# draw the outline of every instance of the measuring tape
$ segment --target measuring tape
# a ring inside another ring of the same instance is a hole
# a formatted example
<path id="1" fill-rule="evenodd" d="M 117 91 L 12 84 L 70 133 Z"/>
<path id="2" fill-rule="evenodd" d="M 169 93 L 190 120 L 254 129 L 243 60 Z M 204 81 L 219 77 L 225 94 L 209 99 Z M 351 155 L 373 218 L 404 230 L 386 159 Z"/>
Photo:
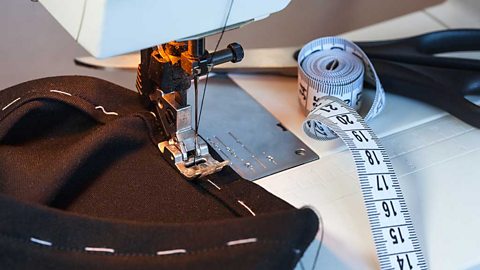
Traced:
<path id="1" fill-rule="evenodd" d="M 302 48 L 298 57 L 299 99 L 302 106 L 307 114 L 317 106 L 320 98 L 326 96 L 334 96 L 341 99 L 352 108 L 359 109 L 361 105 L 361 98 L 364 80 L 369 83 L 375 86 L 376 92 L 372 107 L 364 117 L 366 121 L 373 118 L 381 112 L 384 106 L 385 97 L 385 93 L 371 62 L 363 51 L 355 44 L 339 37 L 326 37 L 311 41 Z"/>
<path id="2" fill-rule="evenodd" d="M 384 104 L 385 94 L 371 62 L 359 47 L 349 41 L 336 37 L 329 37 L 315 40 L 307 44 L 301 51 L 298 58 L 299 68 L 299 100 L 302 105 L 309 113 L 303 125 L 303 129 L 308 136 L 321 140 L 328 140 L 339 136 L 345 143 L 351 151 L 356 167 L 379 262 L 382 269 L 427 269 L 427 265 L 425 260 L 397 178 L 392 165 L 385 150 L 381 145 L 379 140 L 355 109 L 359 108 L 361 104 L 361 95 L 364 78 L 376 86 L 376 94 L 372 106 L 366 115 L 365 120 L 371 119 L 380 113 Z"/>

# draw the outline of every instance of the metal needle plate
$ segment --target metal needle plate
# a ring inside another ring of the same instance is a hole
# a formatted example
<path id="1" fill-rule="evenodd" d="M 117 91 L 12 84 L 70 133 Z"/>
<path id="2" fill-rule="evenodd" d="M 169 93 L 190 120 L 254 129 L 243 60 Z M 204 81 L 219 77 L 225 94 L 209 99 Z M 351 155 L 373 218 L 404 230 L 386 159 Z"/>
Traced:
<path id="1" fill-rule="evenodd" d="M 230 165 L 243 179 L 254 180 L 318 159 L 317 155 L 292 133 L 286 129 L 261 105 L 229 78 L 225 76 L 216 76 L 209 79 L 201 120 L 199 133 L 204 139 L 222 158 L 230 160 Z M 189 91 L 189 101 L 194 99 L 193 91 Z"/>

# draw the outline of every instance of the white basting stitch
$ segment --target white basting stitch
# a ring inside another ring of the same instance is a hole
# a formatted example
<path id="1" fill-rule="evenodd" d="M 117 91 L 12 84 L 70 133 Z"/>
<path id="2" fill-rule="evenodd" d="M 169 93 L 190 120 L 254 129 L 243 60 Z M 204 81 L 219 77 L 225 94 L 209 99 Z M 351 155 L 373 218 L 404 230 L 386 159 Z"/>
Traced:
<path id="1" fill-rule="evenodd" d="M 177 254 L 182 253 L 186 253 L 188 252 L 184 249 L 175 249 L 173 250 L 157 251 L 157 253 L 156 254 L 160 256 L 167 255 Z"/>
<path id="2" fill-rule="evenodd" d="M 103 106 L 96 106 L 95 109 L 101 109 L 104 114 L 109 115 L 113 115 L 118 116 L 118 113 L 114 112 L 107 112 Z"/>
<path id="3" fill-rule="evenodd" d="M 254 216 L 256 216 L 255 212 L 253 212 L 253 210 L 249 207 L 242 201 L 238 200 L 237 202 L 243 206 L 245 208 Z"/>
<path id="4" fill-rule="evenodd" d="M 5 110 L 16 102 L 20 100 L 21 98 L 20 97 L 16 99 L 11 102 L 4 107 L 3 106 L 2 111 L 4 111 Z"/>
<path id="5" fill-rule="evenodd" d="M 50 90 L 50 92 L 58 93 L 61 94 L 69 96 L 72 96 L 72 94 L 62 91 L 58 90 Z"/>
<path id="6" fill-rule="evenodd" d="M 213 182 L 210 180 L 208 179 L 206 180 L 216 188 L 219 190 L 221 190 L 221 188 Z"/>
<path id="7" fill-rule="evenodd" d="M 101 252 L 114 253 L 115 251 L 114 249 L 110 248 L 93 247 L 85 247 L 84 250 L 86 251 L 97 252 Z"/>
<path id="8" fill-rule="evenodd" d="M 31 236 L 30 241 L 41 245 L 48 246 L 52 246 L 52 242 L 47 241 L 32 237 Z"/>
<path id="9" fill-rule="evenodd" d="M 231 241 L 227 242 L 227 245 L 230 246 L 244 244 L 253 243 L 257 242 L 257 238 L 250 238 L 246 239 L 243 239 Z"/>

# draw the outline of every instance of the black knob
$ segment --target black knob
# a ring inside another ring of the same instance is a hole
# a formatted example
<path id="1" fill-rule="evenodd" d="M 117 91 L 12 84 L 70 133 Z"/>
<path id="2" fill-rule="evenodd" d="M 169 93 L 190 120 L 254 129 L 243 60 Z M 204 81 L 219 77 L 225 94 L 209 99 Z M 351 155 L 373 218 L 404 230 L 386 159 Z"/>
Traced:
<path id="1" fill-rule="evenodd" d="M 232 58 L 231 62 L 233 63 L 240 62 L 244 57 L 244 51 L 241 45 L 237 43 L 232 43 L 228 45 L 227 48 L 231 50 L 232 54 Z"/>

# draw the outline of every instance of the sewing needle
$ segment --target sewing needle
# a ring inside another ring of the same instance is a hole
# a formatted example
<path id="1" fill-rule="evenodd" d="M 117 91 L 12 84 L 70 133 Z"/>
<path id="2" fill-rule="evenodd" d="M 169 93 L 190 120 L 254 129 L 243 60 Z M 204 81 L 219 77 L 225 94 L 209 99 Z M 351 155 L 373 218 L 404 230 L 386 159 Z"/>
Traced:
<path id="1" fill-rule="evenodd" d="M 194 165 L 196 161 L 196 156 L 200 154 L 198 152 L 197 154 L 198 146 L 198 123 L 199 125 L 198 118 L 198 112 L 199 108 L 198 103 L 198 77 L 196 74 L 194 77 L 194 88 L 195 94 L 194 92 L 195 98 L 195 131 L 194 138 L 195 142 L 195 146 Z"/>

